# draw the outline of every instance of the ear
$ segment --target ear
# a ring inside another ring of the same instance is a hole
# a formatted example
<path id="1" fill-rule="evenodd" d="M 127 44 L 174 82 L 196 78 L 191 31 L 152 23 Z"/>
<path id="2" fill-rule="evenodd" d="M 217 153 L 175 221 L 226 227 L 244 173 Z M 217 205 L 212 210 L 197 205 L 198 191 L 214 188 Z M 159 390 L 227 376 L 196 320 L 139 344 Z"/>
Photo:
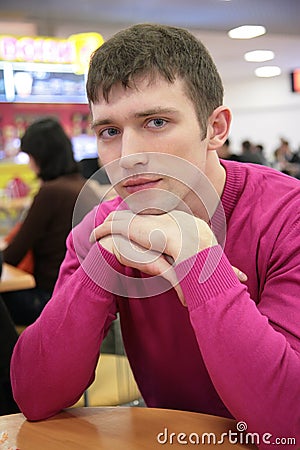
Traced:
<path id="1" fill-rule="evenodd" d="M 220 106 L 215 109 L 211 115 L 208 120 L 208 131 L 207 135 L 208 141 L 208 150 L 215 150 L 223 145 L 229 134 L 231 122 L 232 115 L 230 110 L 225 106 Z"/>

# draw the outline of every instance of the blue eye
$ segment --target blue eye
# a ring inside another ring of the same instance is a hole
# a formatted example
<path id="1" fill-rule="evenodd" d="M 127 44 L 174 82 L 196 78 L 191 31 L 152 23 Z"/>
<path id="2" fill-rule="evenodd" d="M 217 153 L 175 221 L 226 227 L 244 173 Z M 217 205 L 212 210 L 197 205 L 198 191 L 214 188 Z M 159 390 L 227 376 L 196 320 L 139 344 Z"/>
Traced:
<path id="1" fill-rule="evenodd" d="M 155 126 L 159 127 L 163 125 L 165 122 L 163 119 L 154 119 L 154 122 Z"/>
<path id="2" fill-rule="evenodd" d="M 109 136 L 113 136 L 117 134 L 118 132 L 118 130 L 114 128 L 109 128 L 108 130 L 107 128 L 107 132 Z"/>
<path id="3" fill-rule="evenodd" d="M 113 137 L 118 134 L 119 134 L 119 130 L 115 129 L 117 128 L 108 128 L 100 132 L 100 137 L 104 138 L 108 138 Z"/>
<path id="4" fill-rule="evenodd" d="M 164 126 L 167 122 L 167 121 L 161 118 L 157 118 L 150 120 L 148 124 L 148 126 L 155 128 L 160 128 Z"/>

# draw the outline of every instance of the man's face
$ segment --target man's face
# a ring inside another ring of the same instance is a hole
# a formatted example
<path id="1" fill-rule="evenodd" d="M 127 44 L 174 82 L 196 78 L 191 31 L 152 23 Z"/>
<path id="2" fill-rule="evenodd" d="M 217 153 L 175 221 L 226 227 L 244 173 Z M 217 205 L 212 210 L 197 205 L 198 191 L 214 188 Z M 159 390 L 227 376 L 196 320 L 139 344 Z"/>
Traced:
<path id="1" fill-rule="evenodd" d="M 98 152 L 102 165 L 106 167 L 109 177 L 117 192 L 129 205 L 136 213 L 160 213 L 175 209 L 181 201 L 188 204 L 190 189 L 200 172 L 205 174 L 207 149 L 207 139 L 202 139 L 207 130 L 201 130 L 193 104 L 184 92 L 183 82 L 178 79 L 172 84 L 159 77 L 151 84 L 147 78 L 137 80 L 134 88 L 125 89 L 120 85 L 115 85 L 110 93 L 108 103 L 101 96 L 99 102 L 91 105 L 93 121 L 93 128 L 97 137 Z"/>

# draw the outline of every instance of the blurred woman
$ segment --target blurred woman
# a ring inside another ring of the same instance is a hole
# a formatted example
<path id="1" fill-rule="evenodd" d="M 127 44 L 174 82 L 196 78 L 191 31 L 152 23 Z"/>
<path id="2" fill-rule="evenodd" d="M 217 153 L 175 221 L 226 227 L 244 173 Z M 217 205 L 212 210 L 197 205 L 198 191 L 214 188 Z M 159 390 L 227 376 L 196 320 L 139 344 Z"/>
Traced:
<path id="1" fill-rule="evenodd" d="M 18 232 L 3 253 L 4 261 L 15 266 L 21 261 L 28 251 L 32 251 L 34 263 L 33 273 L 36 281 L 36 288 L 27 290 L 5 293 L 3 297 L 15 324 L 24 325 L 30 324 L 36 319 L 51 296 L 66 249 L 65 242 L 68 234 L 72 227 L 73 210 L 78 197 L 87 180 L 79 172 L 79 168 L 74 158 L 72 144 L 59 122 L 52 118 L 45 118 L 35 122 L 29 126 L 21 140 L 21 150 L 29 155 L 29 165 L 40 180 L 40 188 L 33 200 L 32 204 Z M 76 217 L 77 222 L 100 200 L 94 191 L 86 187 L 84 191 L 85 195 L 81 197 L 80 209 L 76 203 L 76 211 L 80 211 Z"/>

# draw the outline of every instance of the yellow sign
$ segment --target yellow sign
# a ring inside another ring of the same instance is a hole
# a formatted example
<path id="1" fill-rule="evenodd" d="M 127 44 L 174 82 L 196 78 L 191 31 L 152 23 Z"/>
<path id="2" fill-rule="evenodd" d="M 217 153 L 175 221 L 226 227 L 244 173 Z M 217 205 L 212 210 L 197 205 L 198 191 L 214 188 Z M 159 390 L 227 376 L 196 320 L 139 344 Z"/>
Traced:
<path id="1" fill-rule="evenodd" d="M 79 34 L 71 35 L 68 40 L 74 44 L 76 57 L 74 63 L 76 67 L 75 71 L 78 74 L 82 74 L 86 72 L 88 68 L 91 55 L 94 51 L 104 43 L 104 39 L 99 33 L 83 33 Z"/>
<path id="2" fill-rule="evenodd" d="M 0 60 L 12 62 L 16 61 L 29 62 L 49 63 L 72 64 L 76 66 L 76 73 L 81 74 L 87 70 L 91 53 L 104 43 L 104 39 L 99 33 L 82 33 L 80 34 L 75 34 L 66 39 L 60 39 L 53 37 L 22 37 L 10 35 L 0 35 Z"/>

